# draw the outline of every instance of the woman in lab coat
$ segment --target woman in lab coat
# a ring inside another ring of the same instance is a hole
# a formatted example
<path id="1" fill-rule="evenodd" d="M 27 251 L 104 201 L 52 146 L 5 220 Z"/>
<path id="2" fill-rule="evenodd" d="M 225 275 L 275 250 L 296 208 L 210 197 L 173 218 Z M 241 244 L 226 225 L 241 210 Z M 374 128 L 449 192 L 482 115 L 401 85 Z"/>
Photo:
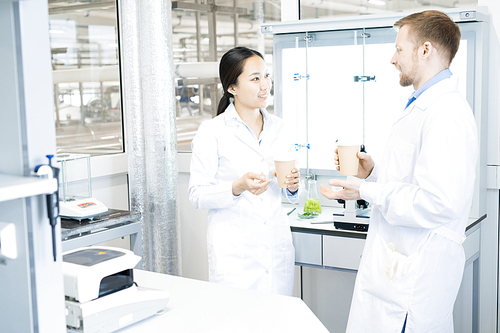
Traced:
<path id="1" fill-rule="evenodd" d="M 256 51 L 243 47 L 230 49 L 220 60 L 219 72 L 224 94 L 218 106 L 218 115 L 213 119 L 201 125 L 192 143 L 192 156 L 190 172 L 189 197 L 192 204 L 198 209 L 209 209 L 207 220 L 207 242 L 209 266 L 209 278 L 211 282 L 292 296 L 294 272 L 294 251 L 288 219 L 281 206 L 282 195 L 292 202 L 298 202 L 299 173 L 295 168 L 288 176 L 288 189 L 279 188 L 274 176 L 274 154 L 293 150 L 293 144 L 285 134 L 283 120 L 266 112 L 266 103 L 271 87 L 271 80 L 262 55 Z"/>

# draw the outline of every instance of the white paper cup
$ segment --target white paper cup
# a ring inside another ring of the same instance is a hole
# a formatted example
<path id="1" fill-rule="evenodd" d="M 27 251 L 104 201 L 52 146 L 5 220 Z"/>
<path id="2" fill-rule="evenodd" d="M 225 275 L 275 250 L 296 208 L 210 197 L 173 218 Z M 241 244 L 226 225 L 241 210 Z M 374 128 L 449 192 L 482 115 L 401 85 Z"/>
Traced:
<path id="1" fill-rule="evenodd" d="M 340 174 L 344 176 L 353 176 L 357 174 L 359 165 L 359 160 L 356 153 L 360 151 L 360 145 L 342 145 L 338 144 L 338 151 L 340 170 Z"/>
<path id="2" fill-rule="evenodd" d="M 284 184 L 287 180 L 286 176 L 290 174 L 295 167 L 296 159 L 295 155 L 290 153 L 278 155 L 274 157 L 278 186 L 282 188 L 287 188 L 287 184 Z"/>

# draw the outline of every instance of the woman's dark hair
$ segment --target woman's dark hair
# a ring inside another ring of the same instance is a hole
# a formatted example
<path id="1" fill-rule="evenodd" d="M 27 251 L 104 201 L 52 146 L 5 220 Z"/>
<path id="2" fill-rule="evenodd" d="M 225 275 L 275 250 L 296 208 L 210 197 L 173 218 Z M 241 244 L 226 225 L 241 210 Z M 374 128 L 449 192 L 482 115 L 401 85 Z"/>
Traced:
<path id="1" fill-rule="evenodd" d="M 227 91 L 231 85 L 237 85 L 238 76 L 244 71 L 244 64 L 247 59 L 253 56 L 258 56 L 264 59 L 260 52 L 244 47 L 235 47 L 224 54 L 220 60 L 219 69 L 219 75 L 223 88 L 224 94 L 219 102 L 218 106 L 217 115 L 221 115 L 230 104 L 230 98 L 234 96 Z"/>

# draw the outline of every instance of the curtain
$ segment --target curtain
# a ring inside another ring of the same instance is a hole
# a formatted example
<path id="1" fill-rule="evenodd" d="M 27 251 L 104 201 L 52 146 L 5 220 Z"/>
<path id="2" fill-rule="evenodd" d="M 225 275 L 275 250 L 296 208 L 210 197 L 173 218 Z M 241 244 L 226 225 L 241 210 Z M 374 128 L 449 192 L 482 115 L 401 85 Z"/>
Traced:
<path id="1" fill-rule="evenodd" d="M 119 17 L 123 106 L 125 123 L 126 148 L 128 155 L 129 186 L 131 205 L 131 210 L 140 212 L 142 221 L 142 268 L 151 271 L 175 275 L 181 275 L 180 258 L 180 225 L 179 220 L 177 182 L 178 177 L 177 164 L 176 116 L 171 23 L 171 1 L 157 0 L 124 0 L 119 2 Z"/>

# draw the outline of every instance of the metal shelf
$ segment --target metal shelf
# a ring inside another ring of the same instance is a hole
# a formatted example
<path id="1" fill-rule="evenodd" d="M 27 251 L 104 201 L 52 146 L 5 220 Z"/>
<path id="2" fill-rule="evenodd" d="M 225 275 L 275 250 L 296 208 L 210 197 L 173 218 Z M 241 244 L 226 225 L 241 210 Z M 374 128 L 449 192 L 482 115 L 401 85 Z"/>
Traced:
<path id="1" fill-rule="evenodd" d="M 11 175 L 0 174 L 0 202 L 44 194 L 49 194 L 55 192 L 57 189 L 57 180 L 53 179 L 30 177 L 23 177 Z"/>

